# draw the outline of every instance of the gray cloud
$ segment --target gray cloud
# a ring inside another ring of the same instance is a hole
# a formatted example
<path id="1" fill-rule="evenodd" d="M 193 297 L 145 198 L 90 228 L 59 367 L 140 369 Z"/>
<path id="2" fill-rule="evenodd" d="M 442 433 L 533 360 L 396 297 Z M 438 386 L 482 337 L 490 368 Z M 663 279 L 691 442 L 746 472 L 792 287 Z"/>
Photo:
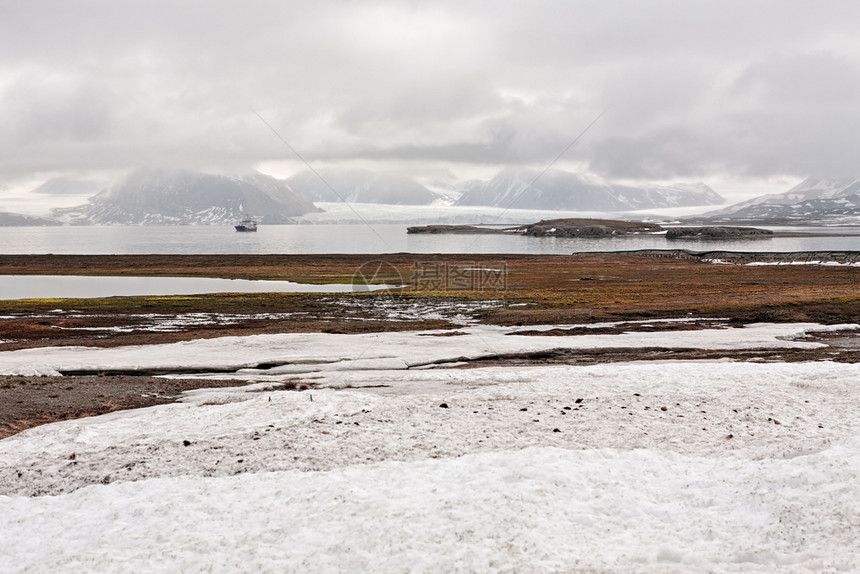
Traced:
<path id="1" fill-rule="evenodd" d="M 515 2 L 251 2 L 187 1 L 32 0 L 0 7 L 0 182 L 66 171 L 122 170 L 146 163 L 233 170 L 290 155 L 254 114 L 255 109 L 311 161 L 327 163 L 371 161 L 395 169 L 423 161 L 459 166 L 545 165 L 604 108 L 609 112 L 564 159 L 584 163 L 603 176 L 653 179 L 698 178 L 729 174 L 752 177 L 860 172 L 853 150 L 857 149 L 860 119 L 853 108 L 860 92 L 860 44 L 852 25 L 860 19 L 860 4 L 836 0 L 821 8 L 800 0 L 693 2 L 624 0 Z"/>

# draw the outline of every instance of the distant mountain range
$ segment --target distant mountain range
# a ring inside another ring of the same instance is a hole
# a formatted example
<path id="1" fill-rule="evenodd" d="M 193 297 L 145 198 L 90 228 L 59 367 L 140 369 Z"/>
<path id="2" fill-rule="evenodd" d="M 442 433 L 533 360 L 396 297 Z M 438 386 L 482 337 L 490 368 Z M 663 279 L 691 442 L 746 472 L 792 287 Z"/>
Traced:
<path id="1" fill-rule="evenodd" d="M 302 171 L 286 179 L 286 183 L 299 194 L 310 201 L 323 202 L 370 203 L 396 205 L 428 205 L 439 199 L 440 196 L 407 176 L 392 174 L 382 174 L 356 169 L 323 169 L 315 173 L 309 170 Z"/>
<path id="2" fill-rule="evenodd" d="M 302 215 L 321 211 L 312 201 L 402 205 L 446 205 L 558 211 L 624 212 L 645 209 L 715 205 L 724 200 L 705 184 L 645 185 L 621 185 L 559 170 L 539 171 L 506 169 L 490 180 L 432 183 L 432 190 L 405 176 L 381 174 L 360 170 L 320 170 L 320 176 L 307 170 L 284 180 L 258 173 L 235 177 L 178 169 L 140 168 L 98 193 L 95 182 L 67 179 L 48 180 L 31 193 L 60 195 L 95 193 L 86 204 L 53 210 L 51 219 L 0 211 L 0 225 L 111 224 L 230 224 L 249 214 L 265 224 L 288 223 Z M 785 193 L 765 195 L 695 217 L 685 218 L 687 222 L 730 222 L 740 224 L 794 224 L 847 223 L 860 224 L 860 178 L 810 178 Z"/>
<path id="3" fill-rule="evenodd" d="M 579 211 L 626 211 L 644 209 L 723 204 L 725 200 L 705 184 L 679 184 L 671 186 L 636 186 L 622 185 L 590 179 L 578 174 L 552 169 L 541 175 L 541 171 L 506 169 L 489 181 L 477 181 L 467 182 L 460 187 L 461 195 L 454 205 L 483 205 L 508 208 Z"/>
<path id="4" fill-rule="evenodd" d="M 749 222 L 790 223 L 798 225 L 817 223 L 860 222 L 860 178 L 838 178 L 834 179 L 808 178 L 792 189 L 782 194 L 768 194 L 716 211 L 707 213 L 696 219 L 703 219 L 715 221 Z"/>
<path id="5" fill-rule="evenodd" d="M 74 224 L 162 224 L 182 225 L 228 223 L 236 221 L 247 215 L 252 215 L 264 223 L 289 223 L 293 217 L 320 210 L 309 201 L 297 194 L 281 180 L 258 173 L 240 177 L 231 177 L 177 169 L 140 168 L 92 198 L 86 205 L 53 210 L 52 214 L 61 221 Z"/>
<path id="6" fill-rule="evenodd" d="M 363 170 L 321 170 L 317 173 L 307 170 L 292 176 L 285 181 L 289 186 L 308 200 L 316 202 L 337 202 L 400 205 L 427 205 L 435 203 L 475 206 L 510 207 L 524 209 L 580 211 L 615 211 L 722 204 L 724 199 L 704 184 L 680 184 L 672 186 L 629 186 L 596 181 L 580 175 L 559 170 L 551 170 L 543 174 L 537 170 L 507 169 L 488 181 L 475 180 L 444 185 L 434 185 L 434 191 L 406 176 L 375 173 Z"/>

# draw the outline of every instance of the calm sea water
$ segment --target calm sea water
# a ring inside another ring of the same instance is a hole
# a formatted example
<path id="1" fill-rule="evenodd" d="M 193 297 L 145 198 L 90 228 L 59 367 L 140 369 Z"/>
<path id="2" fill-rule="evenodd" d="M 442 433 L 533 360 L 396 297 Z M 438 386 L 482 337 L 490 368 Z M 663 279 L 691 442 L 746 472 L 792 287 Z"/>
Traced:
<path id="1" fill-rule="evenodd" d="M 362 290 L 382 290 L 389 286 L 370 286 L 365 283 L 313 285 L 284 281 L 262 281 L 230 279 L 174 277 L 143 277 L 65 276 L 38 275 L 34 276 L 0 275 L 0 300 L 34 298 L 87 298 L 96 297 L 173 295 L 215 293 L 256 293 L 267 292 L 338 293 Z"/>
<path id="2" fill-rule="evenodd" d="M 341 253 L 374 254 L 401 252 L 424 253 L 473 253 L 562 254 L 577 252 L 680 248 L 693 250 L 772 251 L 860 250 L 860 227 L 844 228 L 785 228 L 785 230 L 849 234 L 848 236 L 756 239 L 721 241 L 688 240 L 668 241 L 661 236 L 643 236 L 603 239 L 536 238 L 502 235 L 407 235 L 405 224 L 331 225 L 262 225 L 257 233 L 236 233 L 232 226 L 97 226 L 75 227 L 0 227 L 0 254 L 308 254 Z"/>

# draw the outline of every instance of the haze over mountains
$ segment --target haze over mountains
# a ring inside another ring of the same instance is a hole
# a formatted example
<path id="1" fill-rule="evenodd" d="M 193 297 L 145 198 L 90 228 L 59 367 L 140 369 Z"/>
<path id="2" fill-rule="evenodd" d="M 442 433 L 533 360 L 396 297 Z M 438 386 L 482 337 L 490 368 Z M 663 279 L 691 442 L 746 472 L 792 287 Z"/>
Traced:
<path id="1" fill-rule="evenodd" d="M 98 224 L 230 224 L 249 214 L 265 224 L 294 223 L 297 217 L 321 211 L 313 202 L 366 204 L 365 211 L 373 212 L 372 204 L 400 206 L 461 206 L 532 210 L 622 213 L 638 210 L 696 206 L 720 205 L 725 200 L 708 186 L 698 183 L 666 185 L 622 185 L 556 169 L 542 173 L 536 170 L 505 169 L 490 180 L 434 184 L 431 189 L 406 176 L 376 173 L 364 170 L 321 170 L 318 175 L 308 169 L 283 180 L 259 173 L 235 177 L 178 169 L 140 168 L 96 194 L 98 183 L 68 179 L 49 180 L 30 192 L 46 198 L 69 198 L 95 192 L 86 204 L 51 210 L 53 220 L 0 211 L 0 225 L 49 225 L 59 222 L 79 225 Z M 809 179 L 785 193 L 766 195 L 693 218 L 712 221 L 791 223 L 857 222 L 860 203 L 860 178 Z"/>
<path id="2" fill-rule="evenodd" d="M 379 174 L 363 170 L 323 170 L 319 172 L 325 182 L 316 173 L 306 170 L 288 178 L 285 183 L 310 201 L 384 204 L 393 205 L 427 205 L 435 202 L 458 205 L 502 207 L 545 210 L 594 211 L 618 211 L 722 204 L 725 200 L 704 184 L 680 184 L 673 186 L 636 186 L 612 184 L 556 169 L 542 173 L 538 170 L 518 169 L 506 169 L 488 181 L 474 180 L 450 184 L 439 190 L 433 191 L 406 176 L 390 174 Z"/>
<path id="3" fill-rule="evenodd" d="M 489 181 L 469 182 L 462 187 L 462 194 L 456 202 L 457 205 L 482 205 L 528 209 L 595 211 L 630 211 L 643 209 L 714 205 L 723 204 L 725 200 L 705 184 L 680 184 L 672 186 L 640 186 L 620 185 L 588 178 L 579 174 L 553 169 L 547 171 L 506 169 Z"/>
<path id="4" fill-rule="evenodd" d="M 364 170 L 329 169 L 331 170 L 320 170 L 316 173 L 309 170 L 302 171 L 286 179 L 286 184 L 308 200 L 315 202 L 369 203 L 395 205 L 426 205 L 438 200 L 440 196 L 407 176 L 392 174 L 379 174 Z"/>
<path id="5" fill-rule="evenodd" d="M 258 218 L 264 223 L 287 223 L 295 216 L 320 210 L 309 201 L 299 196 L 281 181 L 269 176 L 257 173 L 238 178 L 174 169 L 141 168 L 91 198 L 87 204 L 77 207 L 53 210 L 54 216 L 62 221 L 74 224 L 167 224 L 181 225 L 234 222 L 249 214 Z"/>
<path id="6" fill-rule="evenodd" d="M 82 180 L 67 178 L 53 178 L 46 181 L 30 192 L 35 194 L 58 195 L 92 195 L 97 193 L 102 190 L 102 186 L 99 182 L 88 180 Z"/>

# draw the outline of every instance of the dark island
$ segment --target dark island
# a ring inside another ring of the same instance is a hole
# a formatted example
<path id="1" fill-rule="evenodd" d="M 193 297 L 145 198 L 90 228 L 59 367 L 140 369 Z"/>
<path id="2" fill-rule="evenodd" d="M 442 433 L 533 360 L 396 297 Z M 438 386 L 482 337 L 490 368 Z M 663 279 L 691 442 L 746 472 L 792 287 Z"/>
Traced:
<path id="1" fill-rule="evenodd" d="M 666 239 L 682 239 L 686 238 L 719 239 L 746 238 L 758 236 L 773 236 L 773 231 L 766 229 L 747 227 L 707 226 L 703 227 L 687 227 L 669 228 L 666 232 Z"/>
<path id="2" fill-rule="evenodd" d="M 730 227 L 720 226 L 698 227 L 677 227 L 667 228 L 653 223 L 598 219 L 569 218 L 565 219 L 542 220 L 536 223 L 511 227 L 458 225 L 432 225 L 408 227 L 407 234 L 516 234 L 534 237 L 601 238 L 635 235 L 651 234 L 655 235 L 664 233 L 667 239 L 697 238 L 702 239 L 763 238 L 772 236 L 773 232 L 766 229 L 747 227 Z"/>

